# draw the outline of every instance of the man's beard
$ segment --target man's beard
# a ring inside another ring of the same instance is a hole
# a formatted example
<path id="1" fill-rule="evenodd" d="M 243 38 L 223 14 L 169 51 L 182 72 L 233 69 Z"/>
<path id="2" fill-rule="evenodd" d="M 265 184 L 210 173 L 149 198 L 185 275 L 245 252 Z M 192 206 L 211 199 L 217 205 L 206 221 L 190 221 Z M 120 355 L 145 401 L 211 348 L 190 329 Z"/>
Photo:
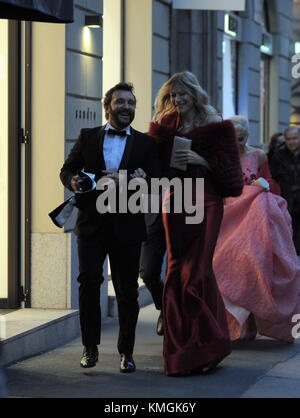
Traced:
<path id="1" fill-rule="evenodd" d="M 135 115 L 135 112 L 127 110 L 128 111 L 120 110 L 122 111 L 118 110 L 112 111 L 114 110 L 110 109 L 110 118 L 113 123 L 118 127 L 121 129 L 122 129 L 130 125 L 134 119 Z M 129 116 L 128 117 L 127 121 L 121 120 L 123 119 L 118 116 L 121 114 L 126 114 Z"/>

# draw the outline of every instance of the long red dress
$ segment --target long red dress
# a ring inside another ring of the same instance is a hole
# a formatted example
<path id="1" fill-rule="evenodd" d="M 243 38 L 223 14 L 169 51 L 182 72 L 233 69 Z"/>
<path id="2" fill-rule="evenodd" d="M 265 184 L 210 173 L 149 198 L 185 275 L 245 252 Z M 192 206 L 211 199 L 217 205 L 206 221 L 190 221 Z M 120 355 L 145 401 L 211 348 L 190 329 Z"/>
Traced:
<path id="1" fill-rule="evenodd" d="M 166 235 L 168 255 L 168 271 L 165 281 L 163 301 L 164 321 L 164 345 L 163 352 L 166 375 L 185 374 L 199 368 L 218 363 L 231 352 L 229 334 L 223 300 L 218 289 L 212 267 L 212 261 L 223 214 L 223 196 L 238 196 L 242 191 L 243 184 L 237 144 L 233 125 L 228 121 L 215 123 L 197 128 L 184 136 L 192 139 L 192 149 L 207 159 L 212 168 L 212 172 L 201 166 L 189 166 L 186 172 L 170 169 L 169 164 L 174 135 L 182 136 L 177 131 L 179 120 L 177 113 L 163 119 L 161 123 L 151 123 L 149 132 L 157 141 L 160 146 L 166 175 L 170 178 L 204 178 L 205 183 L 204 198 L 204 220 L 198 224 L 186 224 L 186 213 L 162 213 Z M 164 196 L 164 206 L 174 199 L 174 192 L 170 191 Z M 193 195 L 196 191 L 196 182 L 193 181 Z"/>

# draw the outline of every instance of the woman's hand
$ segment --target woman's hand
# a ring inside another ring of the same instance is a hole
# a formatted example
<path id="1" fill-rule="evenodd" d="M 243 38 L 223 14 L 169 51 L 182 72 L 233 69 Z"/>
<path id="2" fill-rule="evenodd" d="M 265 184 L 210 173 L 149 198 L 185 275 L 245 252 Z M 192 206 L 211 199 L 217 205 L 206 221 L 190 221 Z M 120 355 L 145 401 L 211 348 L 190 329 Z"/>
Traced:
<path id="1" fill-rule="evenodd" d="M 265 191 L 270 191 L 270 188 L 267 181 L 263 182 L 265 181 L 260 181 L 261 179 L 262 178 L 255 180 L 254 179 L 251 183 L 251 185 L 262 188 Z M 262 180 L 264 180 L 263 178 Z"/>
<path id="2" fill-rule="evenodd" d="M 191 150 L 177 150 L 175 153 L 176 162 L 183 164 L 198 165 L 203 166 L 209 169 L 210 169 L 210 167 L 207 161 L 201 156 L 195 152 Z"/>

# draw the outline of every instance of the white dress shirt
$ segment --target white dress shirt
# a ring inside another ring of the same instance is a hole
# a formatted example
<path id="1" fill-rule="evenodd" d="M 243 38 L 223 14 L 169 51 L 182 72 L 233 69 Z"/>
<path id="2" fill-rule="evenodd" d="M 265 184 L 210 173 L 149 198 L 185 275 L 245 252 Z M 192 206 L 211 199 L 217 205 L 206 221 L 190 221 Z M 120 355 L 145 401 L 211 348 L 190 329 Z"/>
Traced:
<path id="1" fill-rule="evenodd" d="M 127 140 L 127 137 L 130 133 L 130 126 L 122 129 L 126 131 L 126 136 L 122 137 L 115 135 L 109 135 L 105 133 L 103 144 L 103 155 L 105 163 L 106 170 L 117 172 L 119 168 L 124 152 Z M 105 131 L 108 131 L 110 129 L 117 130 L 108 123 L 105 128 Z"/>

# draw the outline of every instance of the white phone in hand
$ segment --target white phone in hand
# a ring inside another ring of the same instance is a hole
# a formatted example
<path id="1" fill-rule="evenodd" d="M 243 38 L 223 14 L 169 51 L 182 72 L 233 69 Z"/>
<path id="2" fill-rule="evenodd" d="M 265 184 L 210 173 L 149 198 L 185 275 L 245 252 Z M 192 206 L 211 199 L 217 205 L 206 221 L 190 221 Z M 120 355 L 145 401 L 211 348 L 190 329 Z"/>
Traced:
<path id="1" fill-rule="evenodd" d="M 176 151 L 181 150 L 191 150 L 192 140 L 183 137 L 175 136 L 174 139 L 173 146 L 170 163 L 170 167 L 185 171 L 187 170 L 187 164 L 185 163 L 178 163 L 176 160 Z"/>

